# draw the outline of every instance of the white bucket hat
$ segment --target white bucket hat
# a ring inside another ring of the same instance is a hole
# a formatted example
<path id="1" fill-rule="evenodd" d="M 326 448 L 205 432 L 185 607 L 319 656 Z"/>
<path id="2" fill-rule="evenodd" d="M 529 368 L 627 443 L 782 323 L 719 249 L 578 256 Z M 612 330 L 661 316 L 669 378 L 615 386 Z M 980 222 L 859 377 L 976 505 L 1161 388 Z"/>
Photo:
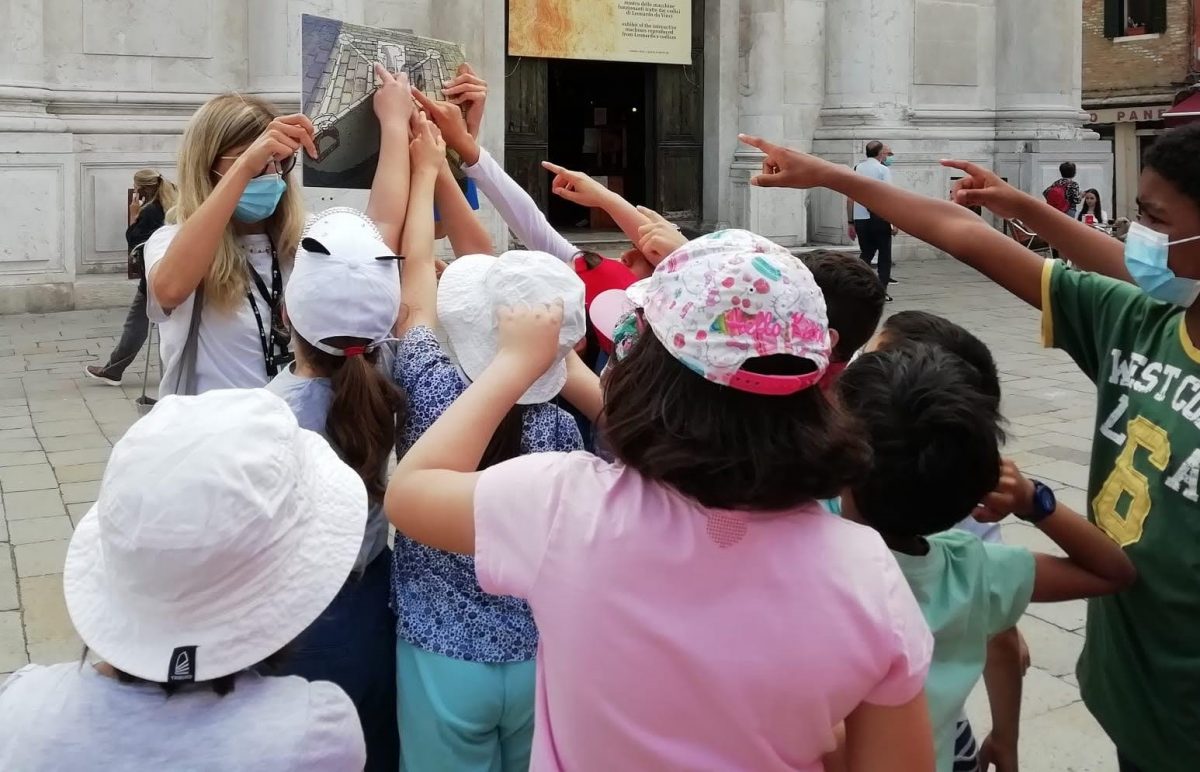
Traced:
<path id="1" fill-rule="evenodd" d="M 382 240 L 374 224 L 362 212 L 347 208 L 333 208 L 319 214 L 307 225 L 285 293 L 285 304 L 291 327 L 318 350 L 337 356 L 345 356 L 346 350 L 322 342 L 337 337 L 366 339 L 370 348 L 390 338 L 401 306 L 401 293 L 395 255 Z"/>
<path id="2" fill-rule="evenodd" d="M 301 429 L 285 402 L 264 390 L 214 390 L 200 396 L 168 396 L 114 446 L 97 502 L 81 521 L 70 542 L 64 570 L 64 589 L 68 612 L 81 638 L 102 660 L 133 676 L 156 682 L 206 681 L 241 671 L 264 660 L 293 640 L 323 612 L 346 580 L 356 560 L 363 537 L 368 502 L 362 479 L 341 461 L 323 437 Z"/>
<path id="3" fill-rule="evenodd" d="M 563 319 L 556 362 L 517 401 L 523 405 L 545 403 L 559 394 L 567 379 L 564 359 L 586 332 L 586 316 L 584 308 L 585 285 L 571 267 L 549 254 L 530 251 L 510 251 L 497 258 L 484 255 L 466 255 L 452 262 L 445 270 L 439 283 L 437 302 L 439 324 L 447 336 L 447 353 L 469 380 L 477 379 L 498 353 L 497 308 L 507 305 L 563 303 Z"/>

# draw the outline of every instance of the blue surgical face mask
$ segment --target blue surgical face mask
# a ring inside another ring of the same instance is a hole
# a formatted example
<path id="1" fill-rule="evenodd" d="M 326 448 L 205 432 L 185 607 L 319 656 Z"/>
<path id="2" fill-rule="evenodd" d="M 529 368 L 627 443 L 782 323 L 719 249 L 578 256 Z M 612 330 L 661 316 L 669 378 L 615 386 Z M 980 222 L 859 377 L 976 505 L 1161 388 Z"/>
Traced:
<path id="1" fill-rule="evenodd" d="M 270 217 L 275 211 L 287 185 L 283 178 L 276 174 L 266 174 L 249 181 L 235 209 L 234 218 L 243 223 L 255 223 Z"/>
<path id="2" fill-rule="evenodd" d="M 1179 277 L 1175 275 L 1168 265 L 1169 246 L 1200 240 L 1200 236 L 1193 237 L 1172 242 L 1167 235 L 1135 222 L 1130 227 L 1126 240 L 1124 258 L 1127 269 L 1136 283 L 1145 293 L 1158 300 L 1186 308 L 1190 307 L 1200 295 L 1200 280 Z"/>
<path id="3" fill-rule="evenodd" d="M 884 159 L 882 164 L 889 167 L 893 165 L 894 161 L 894 155 L 890 155 Z"/>

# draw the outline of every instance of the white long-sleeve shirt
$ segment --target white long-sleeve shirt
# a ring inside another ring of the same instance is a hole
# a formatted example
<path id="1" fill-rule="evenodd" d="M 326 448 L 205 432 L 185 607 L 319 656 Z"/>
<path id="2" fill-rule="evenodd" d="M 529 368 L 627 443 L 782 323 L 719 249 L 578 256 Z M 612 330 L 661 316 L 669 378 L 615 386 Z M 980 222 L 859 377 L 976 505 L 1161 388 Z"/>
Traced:
<path id="1" fill-rule="evenodd" d="M 486 149 L 481 147 L 477 164 L 462 167 L 467 176 L 475 181 L 478 187 L 497 210 L 511 231 L 527 249 L 546 252 L 569 264 L 580 252 L 579 248 L 571 243 L 553 228 L 531 197 L 517 182 L 510 177 Z"/>

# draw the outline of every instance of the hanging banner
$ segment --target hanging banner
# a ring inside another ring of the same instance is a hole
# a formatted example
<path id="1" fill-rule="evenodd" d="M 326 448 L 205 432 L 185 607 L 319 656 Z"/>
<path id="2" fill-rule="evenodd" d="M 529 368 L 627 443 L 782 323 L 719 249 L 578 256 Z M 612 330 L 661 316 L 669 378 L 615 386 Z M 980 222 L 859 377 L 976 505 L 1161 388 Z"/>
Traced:
<path id="1" fill-rule="evenodd" d="M 509 0 L 509 55 L 518 56 L 691 65 L 692 15 L 692 0 Z"/>

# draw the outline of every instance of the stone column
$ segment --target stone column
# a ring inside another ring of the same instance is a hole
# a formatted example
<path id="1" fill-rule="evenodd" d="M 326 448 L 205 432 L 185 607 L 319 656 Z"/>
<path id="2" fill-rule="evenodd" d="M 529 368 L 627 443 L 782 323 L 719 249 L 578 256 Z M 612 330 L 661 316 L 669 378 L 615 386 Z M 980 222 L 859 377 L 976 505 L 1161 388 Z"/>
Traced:
<path id="1" fill-rule="evenodd" d="M 822 99 L 822 28 L 825 0 L 742 0 L 738 17 L 737 132 L 757 135 L 793 147 L 809 149 Z M 733 137 L 734 157 L 730 170 L 728 222 L 735 227 L 745 228 L 789 246 L 804 243 L 807 229 L 806 193 L 792 190 L 763 190 L 749 186 L 749 179 L 761 170 L 761 153 L 738 143 Z M 709 41 L 726 33 L 726 27 L 706 30 Z"/>
<path id="2" fill-rule="evenodd" d="M 1035 196 L 1059 176 L 1058 165 L 1065 160 L 1076 163 L 1080 186 L 1107 189 L 1113 178 L 1113 161 L 1111 144 L 1096 141 L 1097 135 L 1081 127 L 1088 116 L 1081 110 L 1082 8 L 1079 3 L 1046 3 L 1041 0 L 1010 0 L 996 4 L 996 171 L 1015 185 Z"/>
<path id="3" fill-rule="evenodd" d="M 1082 6 L 1078 3 L 1049 3 L 1042 0 L 1006 0 L 996 4 L 996 100 L 997 135 L 999 139 L 1078 139 L 1085 116 L 1081 109 Z"/>
<path id="4" fill-rule="evenodd" d="M 825 47 L 826 77 L 822 126 L 895 126 L 903 123 L 911 101 L 912 67 L 912 41 L 914 25 L 914 0 L 829 0 L 825 4 Z"/>
<path id="5" fill-rule="evenodd" d="M 63 119 L 46 111 L 52 94 L 46 87 L 46 64 L 44 29 L 44 3 L 40 0 L 0 0 L 0 95 L 0 210 L 4 213 L 0 237 L 0 312 L 18 312 L 42 308 L 58 308 L 70 305 L 76 264 L 75 229 L 77 188 L 72 152 L 72 138 Z"/>

